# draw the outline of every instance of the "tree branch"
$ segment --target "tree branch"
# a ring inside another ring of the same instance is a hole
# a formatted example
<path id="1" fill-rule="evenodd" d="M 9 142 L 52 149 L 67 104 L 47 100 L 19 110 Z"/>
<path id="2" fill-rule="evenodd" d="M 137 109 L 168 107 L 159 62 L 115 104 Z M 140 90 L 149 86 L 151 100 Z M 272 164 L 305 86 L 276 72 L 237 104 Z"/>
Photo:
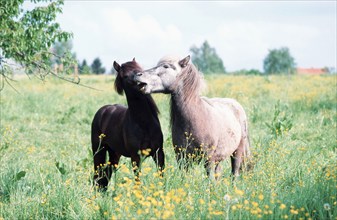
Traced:
<path id="1" fill-rule="evenodd" d="M 36 61 L 31 61 L 30 65 L 40 70 L 46 71 L 46 73 L 45 75 L 41 74 L 40 75 L 39 79 L 44 80 L 45 76 L 49 74 L 57 78 L 80 86 L 98 91 L 104 91 L 99 89 L 87 85 L 81 84 L 80 83 L 80 78 L 79 76 L 77 81 L 64 77 L 60 76 L 53 71 L 49 68 L 46 68 L 43 63 L 40 63 Z M 15 53 L 23 59 L 24 57 L 24 55 L 22 53 L 18 52 Z M 60 57 L 51 52 L 47 52 L 58 57 Z M 4 75 L 3 73 L 2 75 Z M 7 83 L 7 80 L 6 81 Z"/>

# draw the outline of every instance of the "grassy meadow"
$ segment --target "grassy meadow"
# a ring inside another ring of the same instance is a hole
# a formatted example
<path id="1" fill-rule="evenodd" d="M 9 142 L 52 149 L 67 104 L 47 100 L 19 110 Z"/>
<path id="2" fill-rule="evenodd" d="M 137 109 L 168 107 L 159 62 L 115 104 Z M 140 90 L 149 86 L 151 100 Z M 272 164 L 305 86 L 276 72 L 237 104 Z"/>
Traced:
<path id="1" fill-rule="evenodd" d="M 160 117 L 164 138 L 164 147 L 166 162 L 163 178 L 159 177 L 152 159 L 147 159 L 143 162 L 140 185 L 134 181 L 129 158 L 122 158 L 117 171 L 110 182 L 108 191 L 104 193 L 96 192 L 92 185 L 93 167 L 90 138 L 91 121 L 96 111 L 103 105 L 111 103 L 126 103 L 124 96 L 119 96 L 113 89 L 114 76 L 86 76 L 81 79 L 81 83 L 102 90 L 98 91 L 86 88 L 52 78 L 47 78 L 45 82 L 23 77 L 12 83 L 19 93 L 7 86 L 1 93 L 0 108 L 1 114 L 0 137 L 0 219 L 174 219 L 337 219 L 337 146 L 336 127 L 337 119 L 336 76 L 250 76 L 212 75 L 206 77 L 208 87 L 204 95 L 211 97 L 231 97 L 236 99 L 245 107 L 249 120 L 250 139 L 252 146 L 254 169 L 241 175 L 233 184 L 231 181 L 229 160 L 223 163 L 223 174 L 219 181 L 209 181 L 202 164 L 196 164 L 187 173 L 178 169 L 173 150 L 169 125 L 169 96 L 158 94 L 153 96 L 161 112 Z"/>

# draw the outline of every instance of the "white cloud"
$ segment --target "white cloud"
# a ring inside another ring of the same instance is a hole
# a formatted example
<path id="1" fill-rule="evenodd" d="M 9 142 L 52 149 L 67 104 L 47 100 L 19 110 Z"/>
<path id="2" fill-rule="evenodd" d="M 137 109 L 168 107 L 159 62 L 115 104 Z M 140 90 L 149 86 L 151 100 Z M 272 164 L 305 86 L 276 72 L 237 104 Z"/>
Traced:
<path id="1" fill-rule="evenodd" d="M 63 15 L 59 18 L 63 29 L 74 33 L 73 46 L 78 58 L 81 62 L 85 58 L 90 65 L 94 58 L 99 57 L 108 71 L 112 68 L 112 64 L 114 60 L 121 63 L 128 61 L 135 57 L 137 61 L 145 67 L 150 67 L 156 63 L 160 57 L 168 53 L 180 53 L 182 46 L 182 32 L 173 24 L 160 24 L 157 19 L 150 15 L 144 14 L 140 16 L 135 16 L 123 8 L 117 7 L 110 7 L 103 8 L 93 4 L 92 7 L 84 7 L 83 10 L 78 11 L 77 4 L 69 4 L 65 7 Z"/>
<path id="2" fill-rule="evenodd" d="M 120 62 L 124 62 L 130 60 L 134 55 L 139 62 L 144 62 L 149 67 L 158 61 L 156 60 L 167 53 L 176 53 L 181 50 L 182 34 L 176 26 L 169 24 L 165 26 L 161 25 L 155 18 L 149 15 L 142 16 L 136 20 L 128 11 L 119 8 L 117 9 L 108 10 L 104 12 L 105 24 L 104 38 L 106 39 L 106 46 L 105 53 L 111 53 L 109 55 Z"/>
<path id="3" fill-rule="evenodd" d="M 299 66 L 311 66 L 315 67 L 336 65 L 336 22 L 334 18 L 337 13 L 330 9 L 331 4 L 301 3 L 285 3 L 223 2 L 135 2 L 123 2 L 105 1 L 101 2 L 87 1 L 80 3 L 73 1 L 66 1 L 63 13 L 59 18 L 61 27 L 74 33 L 74 49 L 80 60 L 85 58 L 90 64 L 95 57 L 100 57 L 107 69 L 111 69 L 113 60 L 120 62 L 128 61 L 134 57 L 146 68 L 156 64 L 159 58 L 166 54 L 177 54 L 183 56 L 189 53 L 188 49 L 193 45 L 200 46 L 204 40 L 208 40 L 211 46 L 216 48 L 218 54 L 223 60 L 227 70 L 247 69 L 254 68 L 262 69 L 262 63 L 269 50 L 287 45 Z"/>
<path id="4" fill-rule="evenodd" d="M 179 41 L 181 37 L 179 30 L 172 25 L 166 27 L 162 27 L 152 16 L 144 16 L 137 20 L 132 17 L 126 10 L 120 9 L 115 9 L 106 14 L 108 24 L 108 28 L 110 28 L 111 34 L 117 34 L 127 41 L 134 41 L 137 43 L 141 41 L 146 40 L 150 38 L 159 39 L 166 41 L 168 40 Z"/>
<path id="5" fill-rule="evenodd" d="M 243 68 L 251 69 L 252 68 L 262 69 L 262 63 L 264 58 L 267 54 L 269 49 L 279 48 L 284 46 L 289 48 L 291 53 L 296 59 L 296 55 L 305 50 L 310 46 L 312 47 L 315 40 L 318 35 L 319 30 L 311 27 L 284 23 L 266 22 L 235 21 L 233 22 L 226 22 L 219 26 L 215 32 L 209 36 L 210 41 L 214 41 L 214 46 L 217 50 L 218 54 L 223 58 L 225 64 L 229 70 L 233 70 Z"/>

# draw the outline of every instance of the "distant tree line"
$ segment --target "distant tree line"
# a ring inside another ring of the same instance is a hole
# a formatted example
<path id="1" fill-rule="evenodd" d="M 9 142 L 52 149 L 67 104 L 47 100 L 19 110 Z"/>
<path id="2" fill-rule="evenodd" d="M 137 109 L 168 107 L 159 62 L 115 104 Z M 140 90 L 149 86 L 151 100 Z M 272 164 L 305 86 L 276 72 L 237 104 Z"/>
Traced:
<path id="1" fill-rule="evenodd" d="M 87 63 L 86 59 L 83 60 L 82 63 L 78 63 L 78 67 L 80 75 L 81 74 L 92 74 L 90 73 L 97 74 L 101 74 L 105 73 L 106 69 L 102 66 L 102 63 L 99 57 L 95 58 L 90 66 Z"/>
<path id="2" fill-rule="evenodd" d="M 193 46 L 189 49 L 192 54 L 192 62 L 198 67 L 200 71 L 206 74 L 213 73 L 226 73 L 225 67 L 224 67 L 222 59 L 217 55 L 215 48 L 212 48 L 206 40 L 201 46 L 200 48 Z"/>
<path id="3" fill-rule="evenodd" d="M 264 73 L 256 69 L 252 69 L 248 70 L 244 69 L 233 72 L 234 74 L 251 75 L 274 74 L 291 74 L 295 73 L 296 68 L 296 64 L 294 59 L 291 55 L 289 49 L 286 47 L 282 47 L 279 49 L 275 49 L 269 50 L 268 54 L 263 61 L 263 65 Z M 221 58 L 218 55 L 215 48 L 211 47 L 208 41 L 204 41 L 200 47 L 194 46 L 191 47 L 190 50 L 192 57 L 192 61 L 202 73 L 207 74 L 221 74 L 226 73 L 226 69 Z M 86 58 L 82 62 L 78 61 L 78 70 L 80 74 L 102 74 L 106 72 L 99 57 L 96 57 L 90 65 L 88 64 Z M 57 42 L 53 45 L 52 49 L 53 53 L 57 55 L 51 61 L 52 64 L 59 64 L 62 62 L 58 59 L 63 55 L 65 51 L 71 51 L 72 47 L 72 41 L 67 41 L 65 42 Z M 115 72 L 112 67 L 110 73 L 114 74 Z M 76 54 L 72 53 L 73 58 L 76 59 Z"/>
<path id="4" fill-rule="evenodd" d="M 295 72 L 296 68 L 296 64 L 294 59 L 291 55 L 289 49 L 286 47 L 282 47 L 279 49 L 275 49 L 269 50 L 269 52 L 263 61 L 263 66 L 264 72 L 254 69 L 247 70 L 243 69 L 238 71 L 235 71 L 234 74 L 256 75 L 267 74 L 291 74 Z M 192 54 L 192 61 L 198 68 L 202 72 L 206 74 L 213 73 L 227 73 L 222 60 L 217 54 L 215 48 L 211 47 L 209 43 L 206 41 L 199 47 L 193 46 L 189 49 Z"/>
<path id="5" fill-rule="evenodd" d="M 93 61 L 91 65 L 89 66 L 85 58 L 82 62 L 78 61 L 77 62 L 78 70 L 80 74 L 102 74 L 106 72 L 106 70 L 103 66 L 101 61 L 99 57 L 98 57 L 93 60 Z M 58 65 L 62 63 L 62 60 L 61 60 L 63 56 L 66 51 L 71 51 L 72 49 L 72 45 L 73 45 L 71 40 L 67 40 L 69 41 L 55 42 L 53 45 L 51 50 L 56 56 L 52 57 L 51 61 L 50 59 L 50 64 L 53 65 L 57 64 Z M 72 53 L 72 57 L 76 60 L 76 53 Z"/>
<path id="6" fill-rule="evenodd" d="M 269 50 L 268 54 L 265 58 L 263 62 L 263 66 L 265 74 L 291 74 L 295 73 L 296 68 L 296 64 L 294 59 L 291 55 L 289 49 L 286 47 L 281 47 L 283 48 Z"/>

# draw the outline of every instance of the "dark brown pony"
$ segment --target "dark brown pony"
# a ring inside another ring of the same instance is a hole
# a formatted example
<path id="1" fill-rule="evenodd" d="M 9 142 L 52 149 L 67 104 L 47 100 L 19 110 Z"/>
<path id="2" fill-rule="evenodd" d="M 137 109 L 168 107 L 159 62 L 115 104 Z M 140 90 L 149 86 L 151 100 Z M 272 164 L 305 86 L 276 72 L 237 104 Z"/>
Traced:
<path id="1" fill-rule="evenodd" d="M 128 107 L 117 104 L 113 105 L 107 105 L 100 108 L 95 115 L 92 124 L 92 133 L 91 137 L 95 171 L 94 182 L 99 188 L 106 189 L 112 173 L 116 171 L 120 156 L 131 157 L 132 164 L 137 178 L 140 166 L 142 151 L 144 157 L 151 156 L 160 170 L 164 168 L 163 136 L 158 116 L 159 111 L 150 94 L 144 94 L 139 91 L 139 87 L 133 80 L 135 74 L 143 70 L 138 63 L 134 60 L 120 65 L 115 61 L 113 65 L 117 73 L 115 84 L 115 89 L 121 96 L 124 91 L 127 99 Z M 106 162 L 106 154 L 109 153 L 109 158 Z"/>

